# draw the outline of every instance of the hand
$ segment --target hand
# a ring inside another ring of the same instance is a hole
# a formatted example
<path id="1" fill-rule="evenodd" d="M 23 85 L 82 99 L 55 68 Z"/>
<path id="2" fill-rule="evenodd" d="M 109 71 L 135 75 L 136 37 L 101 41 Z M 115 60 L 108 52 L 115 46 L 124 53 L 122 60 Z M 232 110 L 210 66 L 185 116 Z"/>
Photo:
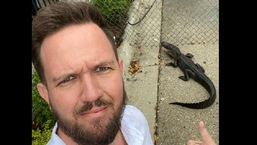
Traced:
<path id="1" fill-rule="evenodd" d="M 200 121 L 198 125 L 198 127 L 202 140 L 203 141 L 195 140 L 189 140 L 187 143 L 187 145 L 216 145 L 216 144 L 210 135 L 205 127 L 205 125 L 203 121 Z"/>

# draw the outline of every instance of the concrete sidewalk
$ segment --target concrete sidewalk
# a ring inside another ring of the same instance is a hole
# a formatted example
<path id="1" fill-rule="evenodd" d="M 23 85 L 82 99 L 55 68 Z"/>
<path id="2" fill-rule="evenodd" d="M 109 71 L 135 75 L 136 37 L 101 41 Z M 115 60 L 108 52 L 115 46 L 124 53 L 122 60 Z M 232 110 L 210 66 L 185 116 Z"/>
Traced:
<path id="1" fill-rule="evenodd" d="M 201 109 L 197 110 L 169 104 L 171 102 L 177 101 L 186 102 L 198 102 L 199 100 L 203 100 L 210 94 L 201 86 L 192 80 L 185 82 L 177 78 L 183 73 L 178 68 L 166 67 L 165 64 L 171 61 L 171 58 L 161 50 L 160 43 L 162 30 L 169 29 L 163 27 L 168 25 L 162 25 L 161 18 L 162 14 L 162 1 L 157 0 L 152 9 L 151 10 L 154 15 L 150 15 L 143 22 L 136 26 L 129 27 L 130 31 L 134 31 L 138 32 L 137 34 L 129 33 L 125 34 L 124 40 L 118 49 L 120 57 L 124 60 L 124 78 L 125 88 L 129 98 L 128 103 L 138 107 L 146 116 L 154 142 L 158 145 L 185 145 L 189 139 L 200 139 L 199 132 L 197 126 L 198 122 L 202 120 L 206 122 L 207 129 L 218 145 L 219 143 L 219 84 L 218 77 L 219 63 L 218 52 L 219 48 L 218 44 L 190 45 L 184 45 L 179 47 L 183 53 L 191 53 L 194 55 L 193 60 L 203 66 L 206 74 L 213 82 L 216 87 L 217 93 L 217 98 L 215 102 L 212 106 L 205 109 Z M 137 63 L 140 68 L 139 72 L 131 73 L 129 68 L 132 61 Z M 155 30 L 143 25 L 148 24 L 154 21 Z M 127 41 L 130 37 L 138 38 L 135 42 Z M 143 40 L 149 40 L 150 38 L 151 40 L 146 46 Z M 169 11 L 164 9 L 163 13 L 169 13 Z M 145 31 L 150 33 L 139 33 Z M 153 36 L 152 34 L 159 34 Z"/>

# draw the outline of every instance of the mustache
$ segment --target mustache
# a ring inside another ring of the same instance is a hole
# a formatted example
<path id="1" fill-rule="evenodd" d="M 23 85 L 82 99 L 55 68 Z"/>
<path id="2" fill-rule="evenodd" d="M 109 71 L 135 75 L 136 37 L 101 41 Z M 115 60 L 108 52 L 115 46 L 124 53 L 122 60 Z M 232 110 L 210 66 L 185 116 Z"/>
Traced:
<path id="1" fill-rule="evenodd" d="M 75 112 L 75 115 L 78 115 L 84 112 L 92 109 L 94 105 L 95 106 L 99 107 L 101 106 L 105 106 L 112 105 L 114 104 L 110 101 L 109 101 L 102 99 L 97 99 L 96 101 L 92 102 L 86 102 L 80 109 Z"/>

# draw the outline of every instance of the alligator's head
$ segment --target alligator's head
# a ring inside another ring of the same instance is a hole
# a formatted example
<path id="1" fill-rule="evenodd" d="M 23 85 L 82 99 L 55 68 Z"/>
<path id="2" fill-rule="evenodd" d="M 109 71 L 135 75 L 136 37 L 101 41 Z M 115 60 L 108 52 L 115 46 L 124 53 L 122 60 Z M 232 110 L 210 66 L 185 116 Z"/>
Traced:
<path id="1" fill-rule="evenodd" d="M 163 47 L 163 49 L 166 53 L 174 58 L 175 58 L 182 53 L 180 52 L 179 48 L 172 44 L 168 43 L 164 41 L 162 41 L 161 44 Z"/>

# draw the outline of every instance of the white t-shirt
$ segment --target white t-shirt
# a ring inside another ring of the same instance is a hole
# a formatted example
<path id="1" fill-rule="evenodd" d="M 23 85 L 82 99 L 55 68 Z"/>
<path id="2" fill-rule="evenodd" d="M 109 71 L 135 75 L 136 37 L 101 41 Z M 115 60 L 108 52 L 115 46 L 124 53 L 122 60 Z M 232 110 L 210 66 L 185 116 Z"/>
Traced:
<path id="1" fill-rule="evenodd" d="M 121 122 L 121 131 L 128 145 L 153 145 L 153 140 L 152 140 L 149 128 L 148 123 L 143 113 L 138 109 L 134 106 L 130 105 L 126 105 L 124 110 L 123 115 Z M 52 131 L 52 134 L 51 138 L 47 144 L 48 145 L 66 145 L 56 133 L 57 127 L 57 123 L 56 123 Z"/>

